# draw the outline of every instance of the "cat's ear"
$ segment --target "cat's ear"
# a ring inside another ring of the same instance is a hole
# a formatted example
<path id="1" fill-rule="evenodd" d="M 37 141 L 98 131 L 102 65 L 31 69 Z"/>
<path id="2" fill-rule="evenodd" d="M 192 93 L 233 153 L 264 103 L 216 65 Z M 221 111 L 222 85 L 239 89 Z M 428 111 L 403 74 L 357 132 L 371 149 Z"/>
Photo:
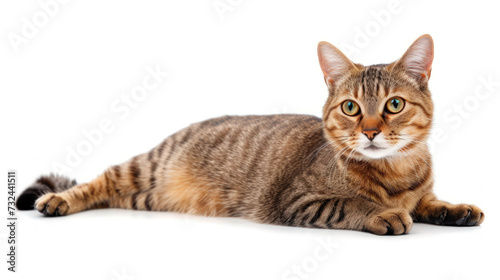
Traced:
<path id="1" fill-rule="evenodd" d="M 412 44 L 401 58 L 394 64 L 394 69 L 398 68 L 403 70 L 410 76 L 414 78 L 421 84 L 425 84 L 429 80 L 431 73 L 432 65 L 434 54 L 434 48 L 433 41 L 431 36 L 427 34 L 421 36 Z"/>
<path id="2" fill-rule="evenodd" d="M 320 66 L 324 75 L 326 83 L 329 88 L 333 88 L 336 82 L 343 76 L 352 71 L 357 69 L 355 65 L 338 49 L 334 46 L 327 42 L 323 41 L 318 44 L 318 55 Z"/>

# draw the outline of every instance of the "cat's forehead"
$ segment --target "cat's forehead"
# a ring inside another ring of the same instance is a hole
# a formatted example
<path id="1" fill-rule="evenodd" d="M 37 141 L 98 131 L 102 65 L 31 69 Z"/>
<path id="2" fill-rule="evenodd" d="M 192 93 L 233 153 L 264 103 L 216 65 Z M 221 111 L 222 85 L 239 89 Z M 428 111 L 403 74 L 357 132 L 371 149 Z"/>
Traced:
<path id="1" fill-rule="evenodd" d="M 352 80 L 354 88 L 357 92 L 356 94 L 369 100 L 373 98 L 373 97 L 377 97 L 380 92 L 384 93 L 385 90 L 388 90 L 391 83 L 391 79 L 390 74 L 385 67 L 386 65 L 381 64 L 366 67 L 355 75 Z"/>

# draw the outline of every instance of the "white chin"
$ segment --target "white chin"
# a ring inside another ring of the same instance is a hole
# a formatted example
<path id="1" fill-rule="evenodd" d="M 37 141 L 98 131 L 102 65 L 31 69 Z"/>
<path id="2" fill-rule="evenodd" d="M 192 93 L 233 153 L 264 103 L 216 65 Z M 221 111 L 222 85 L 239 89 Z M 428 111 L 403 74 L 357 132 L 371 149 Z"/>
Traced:
<path id="1" fill-rule="evenodd" d="M 375 159 L 379 159 L 391 156 L 393 155 L 393 150 L 389 148 L 369 149 L 364 148 L 358 150 L 360 153 L 369 158 Z"/>

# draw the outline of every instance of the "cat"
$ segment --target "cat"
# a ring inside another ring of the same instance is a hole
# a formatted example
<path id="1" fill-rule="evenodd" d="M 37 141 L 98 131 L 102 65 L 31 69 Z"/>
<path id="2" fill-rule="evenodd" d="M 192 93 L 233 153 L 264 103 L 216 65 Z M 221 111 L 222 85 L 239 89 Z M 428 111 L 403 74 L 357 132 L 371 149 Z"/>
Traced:
<path id="1" fill-rule="evenodd" d="M 19 209 L 36 209 L 46 216 L 62 216 L 90 209 L 109 207 L 157 211 L 171 211 L 210 216 L 239 217 L 260 223 L 315 228 L 359 230 L 380 235 L 397 235 L 409 233 L 414 222 L 462 226 L 479 226 L 485 218 L 483 211 L 474 205 L 448 203 L 437 199 L 432 190 L 433 184 L 432 161 L 426 142 L 432 124 L 433 106 L 428 85 L 434 53 L 432 37 L 424 34 L 414 42 L 399 60 L 393 63 L 365 66 L 351 62 L 340 50 L 325 41 L 318 44 L 319 61 L 328 90 L 328 97 L 323 109 L 322 118 L 306 115 L 225 116 L 196 123 L 172 135 L 148 152 L 134 157 L 123 164 L 112 166 L 91 182 L 79 184 L 63 176 L 54 175 L 42 176 L 19 196 L 16 204 Z"/>

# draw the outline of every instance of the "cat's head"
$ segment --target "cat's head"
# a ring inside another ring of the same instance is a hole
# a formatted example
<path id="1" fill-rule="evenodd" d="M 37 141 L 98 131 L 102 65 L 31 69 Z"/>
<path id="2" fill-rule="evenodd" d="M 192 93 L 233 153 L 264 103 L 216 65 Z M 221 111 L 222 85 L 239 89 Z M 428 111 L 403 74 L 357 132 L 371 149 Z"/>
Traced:
<path id="1" fill-rule="evenodd" d="M 323 109 L 323 118 L 325 134 L 339 152 L 344 154 L 365 159 L 374 159 L 389 158 L 403 154 L 418 146 L 424 145 L 432 123 L 433 106 L 428 85 L 433 57 L 433 41 L 429 35 L 423 35 L 414 42 L 399 60 L 393 63 L 368 66 L 353 63 L 334 46 L 326 42 L 320 42 L 318 46 L 319 61 L 329 90 L 329 97 Z"/>

